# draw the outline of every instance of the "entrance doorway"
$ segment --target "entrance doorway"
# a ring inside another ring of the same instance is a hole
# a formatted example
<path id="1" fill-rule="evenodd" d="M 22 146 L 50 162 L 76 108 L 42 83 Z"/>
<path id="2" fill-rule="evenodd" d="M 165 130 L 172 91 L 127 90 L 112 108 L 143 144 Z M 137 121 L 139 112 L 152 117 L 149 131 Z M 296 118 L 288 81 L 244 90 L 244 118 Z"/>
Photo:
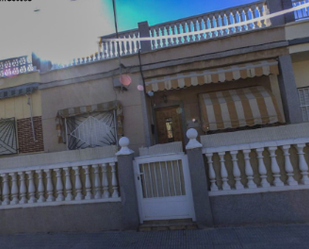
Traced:
<path id="1" fill-rule="evenodd" d="M 175 107 L 171 107 L 156 109 L 155 112 L 156 121 L 157 133 L 158 142 L 159 144 L 163 143 L 166 143 L 178 141 L 182 141 L 183 143 L 183 134 L 181 116 L 181 110 L 179 106 L 173 106 Z"/>

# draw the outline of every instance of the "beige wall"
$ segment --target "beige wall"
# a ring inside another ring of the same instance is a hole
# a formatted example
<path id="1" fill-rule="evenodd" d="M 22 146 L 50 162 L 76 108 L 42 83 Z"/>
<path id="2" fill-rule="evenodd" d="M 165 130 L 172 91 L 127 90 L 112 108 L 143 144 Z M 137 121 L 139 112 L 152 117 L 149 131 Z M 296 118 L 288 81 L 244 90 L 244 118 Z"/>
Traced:
<path id="1" fill-rule="evenodd" d="M 4 78 L 0 78 L 0 89 L 8 88 L 16 86 L 23 85 L 29 83 L 40 82 L 40 75 L 36 70 L 35 72 L 25 73 L 27 74 L 22 74 L 15 76 Z"/>
<path id="2" fill-rule="evenodd" d="M 140 147 L 145 144 L 144 133 L 143 120 L 141 104 L 141 97 L 143 93 L 137 90 L 137 86 L 140 82 L 140 78 L 139 74 L 131 74 L 132 82 L 127 91 L 115 91 L 113 87 L 112 78 L 103 78 L 99 80 L 67 85 L 60 87 L 55 87 L 42 90 L 42 99 L 44 100 L 42 103 L 42 115 L 44 138 L 44 144 L 45 150 L 49 152 L 56 151 L 66 150 L 66 145 L 58 143 L 55 119 L 58 111 L 65 108 L 76 107 L 85 105 L 96 104 L 115 100 L 118 99 L 123 106 L 124 122 L 123 126 L 124 130 L 124 135 L 128 137 L 131 143 L 130 148 L 136 150 Z M 71 70 L 67 69 L 69 75 L 70 71 Z M 67 74 L 65 70 L 63 74 Z"/>
<path id="3" fill-rule="evenodd" d="M 286 35 L 285 36 L 286 40 L 291 40 L 299 38 L 308 37 L 308 32 L 305 32 L 309 30 L 309 19 L 305 19 L 307 20 L 303 20 L 286 24 L 285 31 Z"/>
<path id="4" fill-rule="evenodd" d="M 304 87 L 308 87 L 309 85 L 309 71 L 308 73 L 309 65 L 309 60 L 305 60 L 307 61 L 301 61 L 293 62 L 293 67 L 296 84 L 298 88 Z"/>
<path id="5" fill-rule="evenodd" d="M 9 118 L 14 117 L 17 119 L 27 118 L 30 117 L 30 111 L 29 106 L 27 103 L 28 100 L 26 96 L 22 96 L 7 98 L 0 100 L 0 118 Z M 0 78 L 0 89 L 8 88 L 23 85 L 29 83 L 34 83 L 40 81 L 40 76 L 38 72 L 32 72 L 25 74 L 21 74 L 17 76 L 6 78 Z M 32 112 L 33 116 L 42 116 L 41 104 L 41 100 L 40 91 L 37 91 L 29 95 L 31 100 Z"/>

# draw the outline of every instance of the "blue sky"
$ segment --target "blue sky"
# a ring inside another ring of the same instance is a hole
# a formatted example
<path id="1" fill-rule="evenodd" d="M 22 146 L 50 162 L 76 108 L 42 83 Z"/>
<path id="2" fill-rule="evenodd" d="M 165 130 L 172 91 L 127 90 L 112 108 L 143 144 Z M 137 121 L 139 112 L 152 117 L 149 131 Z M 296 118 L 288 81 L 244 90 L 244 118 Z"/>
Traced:
<path id="1" fill-rule="evenodd" d="M 0 20 L 2 27 L 0 54 L 0 59 L 4 59 L 29 54 L 34 51 L 40 57 L 46 60 L 50 60 L 55 63 L 67 63 L 74 58 L 85 57 L 95 53 L 97 51 L 99 36 L 110 34 L 115 32 L 113 18 L 112 0 L 33 0 L 30 2 L 4 2 L 0 1 Z M 222 0 L 218 1 L 198 0 L 115 0 L 116 2 L 118 25 L 119 31 L 136 28 L 138 22 L 147 21 L 151 25 L 177 19 L 212 11 L 253 2 L 255 0 Z"/>
<path id="2" fill-rule="evenodd" d="M 137 27 L 137 23 L 143 21 L 148 21 L 149 25 L 153 25 L 159 23 L 182 18 L 207 12 L 228 8 L 232 6 L 236 6 L 254 2 L 254 0 L 116 0 L 116 5 L 117 13 L 119 30 L 123 30 L 135 28 Z M 108 8 L 112 11 L 112 0 L 101 0 L 104 6 Z"/>

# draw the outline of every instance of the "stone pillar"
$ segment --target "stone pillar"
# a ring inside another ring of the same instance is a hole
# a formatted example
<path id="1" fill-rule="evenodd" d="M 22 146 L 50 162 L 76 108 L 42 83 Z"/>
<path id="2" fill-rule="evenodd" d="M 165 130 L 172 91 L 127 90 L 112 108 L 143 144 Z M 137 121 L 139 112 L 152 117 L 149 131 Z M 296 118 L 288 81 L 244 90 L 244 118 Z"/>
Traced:
<path id="1" fill-rule="evenodd" d="M 137 230 L 139 225 L 139 216 L 138 209 L 137 196 L 134 179 L 133 158 L 133 151 L 128 148 L 129 142 L 129 138 L 123 137 L 118 141 L 121 148 L 116 154 L 118 163 L 118 175 L 120 191 L 121 195 L 122 211 L 122 215 L 123 229 L 126 230 Z"/>
<path id="2" fill-rule="evenodd" d="M 274 13 L 279 11 L 287 9 L 292 8 L 292 0 L 267 0 L 267 5 L 270 13 Z M 271 18 L 272 27 L 273 26 L 277 26 L 286 24 L 286 23 L 295 21 L 294 12 L 291 12 L 277 17 Z"/>
<path id="3" fill-rule="evenodd" d="M 147 21 L 142 22 L 138 23 L 138 30 L 139 28 L 140 37 L 150 37 L 149 30 L 149 26 Z M 141 51 L 144 52 L 151 51 L 151 41 L 141 41 Z"/>
<path id="4" fill-rule="evenodd" d="M 302 117 L 299 98 L 292 65 L 291 56 L 289 55 L 279 56 L 279 63 L 280 73 L 278 77 L 279 84 L 283 105 L 285 116 L 287 123 L 297 123 L 302 122 Z"/>
<path id="5" fill-rule="evenodd" d="M 186 147 L 188 157 L 192 191 L 194 206 L 195 213 L 196 217 L 196 222 L 199 228 L 212 227 L 214 226 L 213 218 L 208 191 L 208 185 L 205 167 L 202 151 L 202 145 L 196 139 L 198 134 L 195 129 L 192 128 L 187 131 L 187 137 L 190 139 Z"/>

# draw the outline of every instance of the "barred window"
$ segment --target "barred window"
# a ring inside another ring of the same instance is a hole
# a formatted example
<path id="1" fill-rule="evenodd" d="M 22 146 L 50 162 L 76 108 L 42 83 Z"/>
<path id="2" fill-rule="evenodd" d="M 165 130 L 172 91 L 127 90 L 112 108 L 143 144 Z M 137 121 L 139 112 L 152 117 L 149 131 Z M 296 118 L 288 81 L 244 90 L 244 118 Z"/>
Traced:
<path id="1" fill-rule="evenodd" d="M 304 88 L 298 89 L 300 104 L 301 111 L 302 113 L 303 121 L 309 121 L 309 87 Z"/>

